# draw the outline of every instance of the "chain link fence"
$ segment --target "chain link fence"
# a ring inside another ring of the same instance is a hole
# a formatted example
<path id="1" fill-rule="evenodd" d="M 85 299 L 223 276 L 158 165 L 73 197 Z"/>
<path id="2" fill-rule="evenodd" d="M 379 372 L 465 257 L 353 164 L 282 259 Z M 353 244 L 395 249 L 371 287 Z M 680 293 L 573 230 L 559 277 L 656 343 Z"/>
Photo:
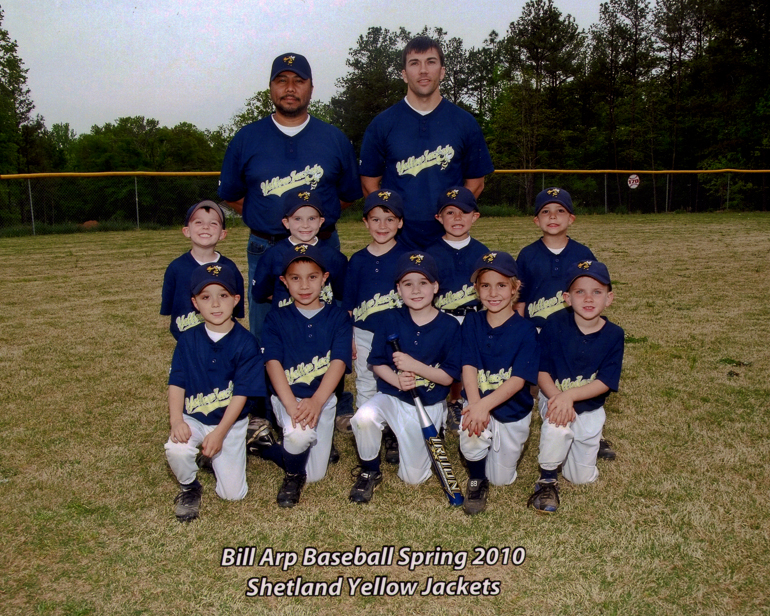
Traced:
<path id="1" fill-rule="evenodd" d="M 187 208 L 198 201 L 205 199 L 217 200 L 218 172 L 196 173 L 123 172 L 110 174 L 45 174 L 0 176 L 0 236 L 71 232 L 82 228 L 85 223 L 96 221 L 101 229 L 151 228 L 181 225 Z M 561 186 L 571 192 L 578 211 L 596 213 L 659 213 L 676 211 L 701 212 L 720 210 L 767 210 L 766 171 L 725 170 L 660 172 L 637 171 L 499 170 L 489 177 L 479 203 L 485 215 L 529 214 L 537 192 L 548 186 Z"/>

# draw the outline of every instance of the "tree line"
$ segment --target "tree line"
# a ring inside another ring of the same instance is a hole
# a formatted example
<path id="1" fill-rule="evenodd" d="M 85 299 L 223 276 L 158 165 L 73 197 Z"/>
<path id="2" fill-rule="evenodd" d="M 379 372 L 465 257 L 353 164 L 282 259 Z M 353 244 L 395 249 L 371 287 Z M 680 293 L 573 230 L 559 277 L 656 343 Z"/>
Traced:
<path id="1" fill-rule="evenodd" d="M 480 122 L 497 169 L 708 169 L 723 168 L 766 169 L 770 163 L 770 4 L 763 0 L 608 0 L 600 5 L 599 21 L 585 30 L 549 0 L 529 0 L 504 34 L 491 31 L 480 47 L 470 47 L 438 26 L 420 31 L 440 41 L 446 56 L 446 75 L 441 91 L 446 98 L 471 112 Z M 217 171 L 230 138 L 240 127 L 272 112 L 268 90 L 257 91 L 227 123 L 210 132 L 185 122 L 168 128 L 148 117 L 124 117 L 77 136 L 66 123 L 47 127 L 41 115 L 35 115 L 24 67 L 11 36 L 3 27 L 0 9 L 0 174 L 60 171 Z M 337 93 L 328 102 L 312 101 L 311 113 L 342 128 L 358 149 L 370 119 L 405 95 L 399 54 L 412 32 L 372 27 L 359 36 L 346 61 L 347 73 L 336 82 Z M 701 176 L 697 182 L 677 177 L 666 192 L 651 191 L 642 211 L 683 209 L 693 202 L 693 183 L 701 193 L 701 202 L 715 208 L 725 201 L 725 177 Z M 540 179 L 531 174 L 490 180 L 483 198 L 497 200 L 525 209 L 540 187 Z M 732 177 L 732 206 L 765 210 L 765 175 Z M 579 199 L 592 200 L 606 189 L 600 176 L 569 176 L 569 188 Z M 612 175 L 610 189 L 615 211 L 628 207 L 624 176 Z"/>

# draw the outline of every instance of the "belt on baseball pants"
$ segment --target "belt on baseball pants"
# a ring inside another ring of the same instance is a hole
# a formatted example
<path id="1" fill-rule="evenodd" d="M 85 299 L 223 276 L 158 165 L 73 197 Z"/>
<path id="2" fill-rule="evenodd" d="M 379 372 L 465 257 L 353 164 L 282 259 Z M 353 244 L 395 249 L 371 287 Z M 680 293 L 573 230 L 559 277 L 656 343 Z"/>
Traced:
<path id="1" fill-rule="evenodd" d="M 466 307 L 461 307 L 453 309 L 444 309 L 443 312 L 456 316 L 464 316 L 469 313 L 477 311 L 478 307 L 476 306 L 464 306 Z"/>
<path id="2" fill-rule="evenodd" d="M 289 237 L 289 233 L 273 235 L 265 233 L 252 229 L 250 229 L 250 234 L 270 242 L 274 244 L 283 240 Z M 316 236 L 321 240 L 329 240 L 336 229 L 336 226 L 329 229 L 320 231 Z"/>

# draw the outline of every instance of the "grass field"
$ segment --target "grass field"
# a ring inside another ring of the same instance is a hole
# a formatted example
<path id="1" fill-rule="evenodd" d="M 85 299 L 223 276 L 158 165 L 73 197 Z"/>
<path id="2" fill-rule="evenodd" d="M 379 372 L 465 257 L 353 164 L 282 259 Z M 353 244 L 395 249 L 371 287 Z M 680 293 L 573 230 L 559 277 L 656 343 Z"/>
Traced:
<path id="1" fill-rule="evenodd" d="M 177 489 L 162 452 L 168 432 L 165 384 L 173 346 L 166 319 L 157 315 L 164 267 L 189 246 L 179 231 L 142 231 L 2 239 L 0 249 L 6 275 L 2 278 L 0 416 L 0 614 L 91 614 L 490 614 L 767 614 L 770 610 L 770 510 L 768 506 L 770 371 L 770 217 L 766 214 L 659 215 L 580 217 L 571 233 L 610 266 L 617 296 L 607 315 L 625 329 L 628 340 L 620 393 L 610 396 L 605 434 L 619 451 L 616 462 L 600 462 L 600 480 L 591 486 L 562 485 L 562 507 L 553 517 L 542 517 L 524 507 L 537 475 L 538 419 L 512 486 L 491 489 L 488 512 L 471 519 L 446 505 L 435 478 L 417 488 L 403 485 L 391 467 L 370 506 L 347 503 L 355 457 L 352 436 L 336 436 L 343 458 L 323 482 L 306 487 L 300 505 L 286 512 L 274 504 L 282 473 L 265 461 L 249 459 L 249 494 L 243 502 L 222 502 L 213 493 L 213 477 L 205 474 L 201 520 L 179 525 L 171 507 Z M 473 234 L 491 248 L 515 252 L 538 237 L 530 218 L 481 219 Z M 246 597 L 249 578 L 287 583 L 301 575 L 303 582 L 343 582 L 340 597 Z M 370 552 L 394 545 L 394 562 L 386 566 L 301 566 L 304 550 L 353 551 L 358 546 Z M 287 570 L 275 566 L 221 567 L 224 547 L 255 546 L 257 560 L 268 550 L 298 553 L 300 562 Z M 420 596 L 429 581 L 450 583 L 459 579 L 500 583 L 495 596 Z M 399 564 L 399 550 L 437 550 L 469 555 L 465 568 L 439 565 L 410 568 Z M 418 582 L 414 596 L 360 596 L 363 584 L 386 578 L 388 582 Z M 245 270 L 246 230 L 236 229 L 220 247 Z M 366 243 L 361 223 L 342 225 L 343 249 L 348 255 Z M 504 564 L 492 548 L 518 548 L 527 550 L 523 564 Z M 453 435 L 448 443 L 463 482 Z M 470 563 L 482 551 L 491 565 Z M 363 578 L 352 597 L 348 579 Z"/>

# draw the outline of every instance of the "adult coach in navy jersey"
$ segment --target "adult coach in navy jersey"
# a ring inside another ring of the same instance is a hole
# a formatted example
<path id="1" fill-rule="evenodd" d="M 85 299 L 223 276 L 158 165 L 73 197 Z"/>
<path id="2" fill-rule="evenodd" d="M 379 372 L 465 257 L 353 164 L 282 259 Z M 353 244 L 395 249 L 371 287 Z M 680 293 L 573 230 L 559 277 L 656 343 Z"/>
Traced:
<path id="1" fill-rule="evenodd" d="M 453 186 L 465 185 L 477 198 L 484 188 L 484 176 L 495 171 L 480 128 L 473 116 L 440 96 L 439 85 L 445 74 L 443 52 L 437 42 L 428 37 L 420 36 L 411 40 L 402 51 L 402 76 L 407 85 L 407 97 L 377 116 L 366 130 L 362 144 L 359 169 L 364 196 L 378 189 L 380 185 L 398 191 L 404 199 L 404 224 L 400 240 L 409 247 L 424 250 L 439 239 L 444 229 L 435 219 L 435 209 L 441 191 Z"/>
<path id="2" fill-rule="evenodd" d="M 339 129 L 309 115 L 308 108 L 313 88 L 311 68 L 305 57 L 295 53 L 285 53 L 274 59 L 270 76 L 270 96 L 276 110 L 272 115 L 244 127 L 235 135 L 226 152 L 220 177 L 219 196 L 240 213 L 251 232 L 248 248 L 249 280 L 250 285 L 261 257 L 267 248 L 289 236 L 282 223 L 284 193 L 292 189 L 306 187 L 319 193 L 322 199 L 325 223 L 317 236 L 330 246 L 339 249 L 339 238 L 334 227 L 342 209 L 361 196 L 361 189 L 357 174 L 357 162 L 352 144 Z M 258 338 L 270 303 L 250 305 L 249 316 L 250 331 Z"/>

